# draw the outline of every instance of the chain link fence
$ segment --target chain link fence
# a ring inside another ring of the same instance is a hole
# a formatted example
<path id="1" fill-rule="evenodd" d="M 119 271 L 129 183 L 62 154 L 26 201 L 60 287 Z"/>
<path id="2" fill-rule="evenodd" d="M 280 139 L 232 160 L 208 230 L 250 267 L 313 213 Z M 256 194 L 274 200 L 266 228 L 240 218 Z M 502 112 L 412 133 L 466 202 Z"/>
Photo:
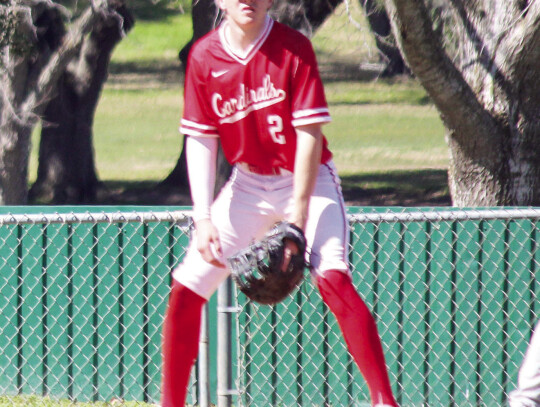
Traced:
<path id="1" fill-rule="evenodd" d="M 37 395 L 59 400 L 97 401 L 134 400 L 149 402 L 160 400 L 161 326 L 169 289 L 170 270 L 182 257 L 189 238 L 189 217 L 183 212 L 149 212 L 89 213 L 9 214 L 0 217 L 0 296 L 2 300 L 0 316 L 1 347 L 0 360 L 0 394 L 4 395 L 3 404 L 21 401 L 7 396 Z"/>
<path id="2" fill-rule="evenodd" d="M 539 309 L 537 272 L 539 257 L 537 246 L 538 210 L 417 211 L 394 209 L 379 213 L 364 209 L 352 215 L 351 263 L 356 286 L 376 316 L 395 392 L 401 406 L 505 406 L 508 393 L 514 388 L 520 363 Z M 272 308 L 246 303 L 241 297 L 238 324 L 241 367 L 238 372 L 238 382 L 243 406 L 370 406 L 368 390 L 345 346 L 335 320 L 308 280 L 293 298 Z"/>
<path id="3" fill-rule="evenodd" d="M 181 260 L 189 240 L 190 222 L 188 212 L 138 208 L 71 213 L 10 214 L 0 215 L 0 338 L 0 405 L 51 405 L 52 400 L 64 400 L 69 405 L 77 402 L 134 405 L 159 402 L 161 324 L 167 300 L 171 269 Z M 401 406 L 505 406 L 508 393 L 515 387 L 518 370 L 535 320 L 539 313 L 537 270 L 540 259 L 538 244 L 540 210 L 428 210 L 396 208 L 349 208 L 352 231 L 350 259 L 356 287 L 376 316 L 394 388 Z M 328 311 L 308 278 L 293 297 L 274 307 L 259 306 L 245 301 L 241 294 L 234 294 L 229 306 L 210 301 L 207 312 L 209 331 L 202 334 L 208 351 L 195 369 L 188 403 L 208 406 L 203 394 L 209 394 L 215 404 L 220 380 L 235 387 L 225 390 L 232 406 L 369 406 L 367 388 L 345 347 L 334 317 Z M 217 333 L 215 319 L 233 310 L 228 367 L 223 370 L 232 376 L 220 379 L 216 362 L 224 332 Z"/>

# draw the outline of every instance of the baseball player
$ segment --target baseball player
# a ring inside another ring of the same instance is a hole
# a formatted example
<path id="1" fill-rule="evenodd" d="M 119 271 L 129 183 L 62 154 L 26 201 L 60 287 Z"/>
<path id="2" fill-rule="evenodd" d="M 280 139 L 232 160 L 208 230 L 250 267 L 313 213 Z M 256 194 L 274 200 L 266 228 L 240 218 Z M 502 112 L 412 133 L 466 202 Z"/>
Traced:
<path id="1" fill-rule="evenodd" d="M 518 381 L 518 385 L 517 389 L 510 393 L 509 402 L 510 407 L 540 407 L 540 320 L 535 328 L 528 347 L 522 364 L 519 371 Z"/>
<path id="2" fill-rule="evenodd" d="M 348 263 L 348 224 L 338 176 L 320 126 L 331 120 L 313 49 L 309 40 L 298 32 L 272 20 L 267 13 L 274 0 L 215 0 L 225 16 L 223 24 L 195 44 L 189 56 L 184 93 L 184 111 L 180 129 L 186 137 L 187 161 L 192 196 L 195 233 L 184 260 L 173 272 L 173 283 L 164 325 L 162 407 L 184 406 L 190 371 L 197 356 L 201 308 L 231 272 L 224 266 L 227 258 L 260 237 L 278 221 L 285 220 L 304 230 L 308 244 L 313 277 L 324 301 L 336 317 L 350 352 L 367 382 L 373 406 L 397 407 L 390 384 L 380 339 L 374 319 L 352 284 Z M 230 179 L 213 203 L 218 143 L 220 141 L 225 156 L 234 167 Z"/>

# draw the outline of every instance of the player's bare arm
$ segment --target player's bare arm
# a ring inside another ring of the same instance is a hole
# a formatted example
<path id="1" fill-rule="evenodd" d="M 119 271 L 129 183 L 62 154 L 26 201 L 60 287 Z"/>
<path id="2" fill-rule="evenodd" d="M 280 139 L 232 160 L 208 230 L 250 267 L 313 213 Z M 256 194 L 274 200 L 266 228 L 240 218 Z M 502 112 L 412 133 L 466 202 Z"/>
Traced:
<path id="1" fill-rule="evenodd" d="M 293 197 L 294 201 L 294 211 L 289 221 L 304 230 L 307 220 L 310 199 L 314 189 L 321 160 L 322 147 L 323 143 L 323 135 L 320 123 L 308 125 L 296 128 L 297 138 L 297 146 L 295 158 L 294 183 Z"/>
<path id="2" fill-rule="evenodd" d="M 314 189 L 321 159 L 323 134 L 319 123 L 296 128 L 297 138 L 297 147 L 295 159 L 294 184 L 293 196 L 294 202 L 294 209 L 289 221 L 304 230 L 307 221 L 310 199 Z M 294 243 L 287 241 L 284 253 L 284 258 L 282 270 L 286 270 L 288 266 L 291 256 L 297 252 L 297 248 Z"/>

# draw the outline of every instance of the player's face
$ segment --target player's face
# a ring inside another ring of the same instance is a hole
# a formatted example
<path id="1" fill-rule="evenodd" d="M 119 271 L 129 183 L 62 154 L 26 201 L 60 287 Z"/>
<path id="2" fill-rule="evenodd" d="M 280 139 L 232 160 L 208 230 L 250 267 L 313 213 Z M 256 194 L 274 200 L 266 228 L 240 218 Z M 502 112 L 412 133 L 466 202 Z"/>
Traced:
<path id="1" fill-rule="evenodd" d="M 217 2 L 219 7 L 226 13 L 227 19 L 242 28 L 250 29 L 254 26 L 263 25 L 267 11 L 271 6 L 274 0 L 218 0 Z"/>

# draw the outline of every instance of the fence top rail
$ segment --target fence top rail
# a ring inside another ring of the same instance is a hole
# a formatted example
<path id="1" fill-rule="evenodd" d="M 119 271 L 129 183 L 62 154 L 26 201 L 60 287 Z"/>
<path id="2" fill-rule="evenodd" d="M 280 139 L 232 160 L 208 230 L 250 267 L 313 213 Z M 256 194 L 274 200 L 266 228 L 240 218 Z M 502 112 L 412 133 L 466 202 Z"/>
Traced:
<path id="1" fill-rule="evenodd" d="M 349 219 L 351 223 L 370 223 L 393 222 L 400 222 L 404 223 L 411 222 L 423 222 L 428 221 L 433 222 L 456 221 L 493 220 L 507 220 L 527 219 L 536 220 L 540 219 L 540 209 L 534 208 L 524 208 L 522 209 L 467 209 L 445 210 L 414 211 L 404 212 L 357 213 L 349 215 Z"/>
<path id="2" fill-rule="evenodd" d="M 85 212 L 21 214 L 0 214 L 0 225 L 35 224 L 52 224 L 105 223 L 145 223 L 160 222 L 189 223 L 191 219 L 191 210 L 170 210 L 162 211 L 146 210 L 135 211 L 117 211 Z M 540 208 L 504 209 L 487 209 L 428 210 L 424 211 L 418 210 L 398 212 L 389 208 L 386 212 L 349 214 L 350 223 L 415 222 L 428 222 L 491 220 L 507 220 L 527 219 L 536 220 L 540 219 Z"/>
<path id="3" fill-rule="evenodd" d="M 90 212 L 78 213 L 74 212 L 68 213 L 59 213 L 19 214 L 4 214 L 0 215 L 0 225 L 37 224 L 68 224 L 91 223 L 142 223 L 163 222 L 188 223 L 191 218 L 191 211 L 180 210 L 178 211 L 140 211 L 96 212 Z"/>

